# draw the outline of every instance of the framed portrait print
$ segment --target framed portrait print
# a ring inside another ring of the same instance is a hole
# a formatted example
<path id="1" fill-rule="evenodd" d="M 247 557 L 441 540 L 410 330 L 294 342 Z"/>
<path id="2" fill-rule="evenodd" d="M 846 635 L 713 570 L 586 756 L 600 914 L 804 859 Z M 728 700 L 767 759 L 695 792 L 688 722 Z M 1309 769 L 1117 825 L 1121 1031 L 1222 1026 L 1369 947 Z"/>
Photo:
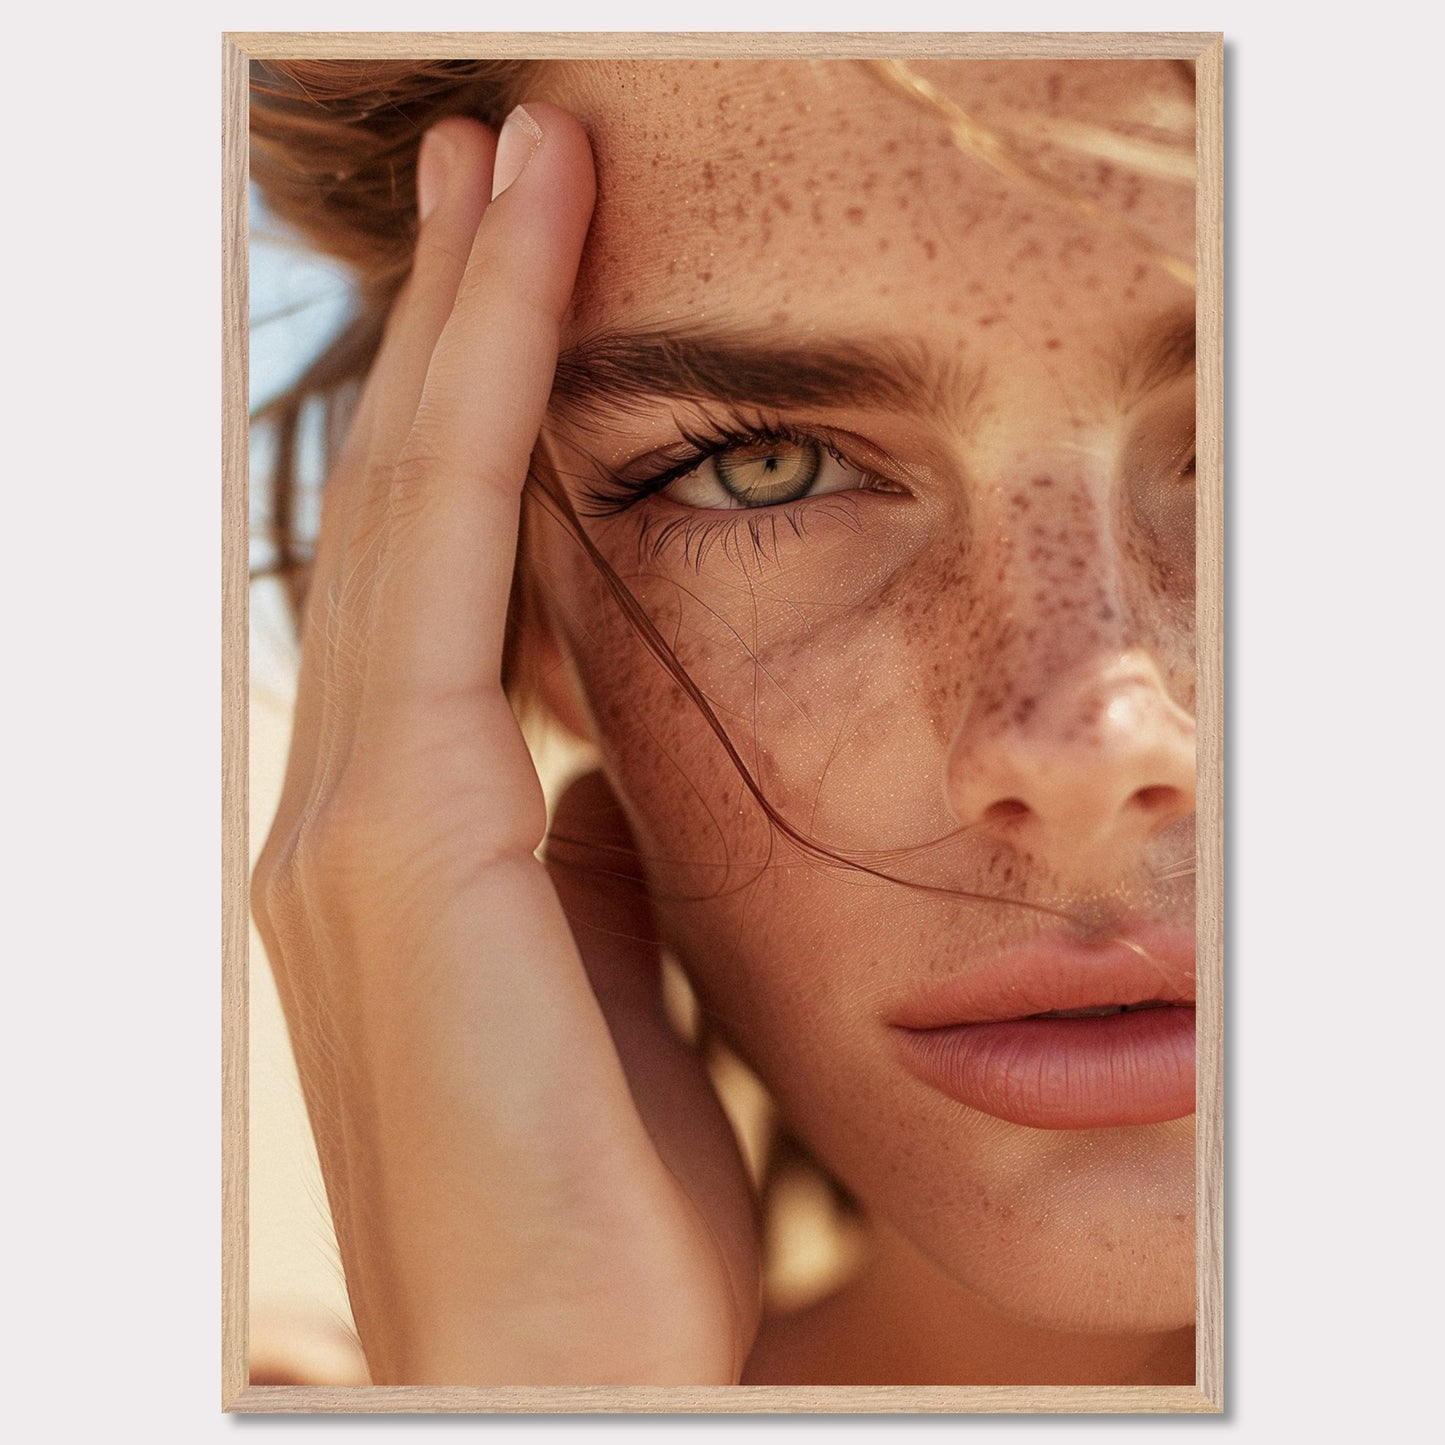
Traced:
<path id="1" fill-rule="evenodd" d="M 1222 56 L 1218 34 L 407 35 L 225 35 L 224 1409 L 243 1412 L 1220 1412 L 1222 1384 Z"/>

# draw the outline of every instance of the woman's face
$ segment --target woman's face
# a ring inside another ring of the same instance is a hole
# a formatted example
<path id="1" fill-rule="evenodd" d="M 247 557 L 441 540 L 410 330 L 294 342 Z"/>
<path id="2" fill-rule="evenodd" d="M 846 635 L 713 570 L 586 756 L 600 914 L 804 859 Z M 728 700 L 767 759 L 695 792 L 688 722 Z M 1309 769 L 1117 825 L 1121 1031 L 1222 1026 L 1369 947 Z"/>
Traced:
<path id="1" fill-rule="evenodd" d="M 717 1023 L 769 1085 L 793 1126 L 849 1187 L 951 1276 L 1005 1309 L 1056 1328 L 1167 1329 L 1193 1318 L 1193 1010 L 1180 1007 L 998 1028 L 1003 1019 L 1193 996 L 1193 292 L 1159 257 L 1193 258 L 1192 83 L 1180 65 L 1146 62 L 919 62 L 912 68 L 1055 186 L 963 153 L 944 121 L 856 62 L 571 63 L 552 70 L 544 93 L 579 114 L 594 140 L 600 194 L 546 436 L 549 456 L 583 525 L 707 701 L 769 803 L 799 834 L 865 869 L 820 858 L 771 825 L 704 714 L 654 656 L 565 527 L 532 513 L 533 562 L 609 769 L 647 859 L 665 929 Z"/>

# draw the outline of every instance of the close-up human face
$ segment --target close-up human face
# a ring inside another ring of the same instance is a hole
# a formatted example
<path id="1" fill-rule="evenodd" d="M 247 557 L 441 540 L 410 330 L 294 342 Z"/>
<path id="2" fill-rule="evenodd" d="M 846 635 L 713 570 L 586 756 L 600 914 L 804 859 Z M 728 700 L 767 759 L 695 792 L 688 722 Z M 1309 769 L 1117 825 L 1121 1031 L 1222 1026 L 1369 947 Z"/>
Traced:
<path id="1" fill-rule="evenodd" d="M 1193 87 L 1187 67 L 1167 61 L 914 62 L 945 104 L 930 108 L 857 61 L 596 62 L 557 65 L 541 88 L 588 127 L 598 168 L 598 201 L 542 446 L 565 503 L 530 508 L 528 563 L 651 879 L 661 922 L 712 1020 L 768 1085 L 788 1121 L 863 1204 L 951 1277 L 1012 1314 L 1058 1329 L 1169 1329 L 1192 1319 L 1194 1242 L 1193 888 Z M 608 567 L 641 606 L 642 624 L 619 604 Z M 568 508 L 606 566 L 596 566 L 561 515 Z"/>

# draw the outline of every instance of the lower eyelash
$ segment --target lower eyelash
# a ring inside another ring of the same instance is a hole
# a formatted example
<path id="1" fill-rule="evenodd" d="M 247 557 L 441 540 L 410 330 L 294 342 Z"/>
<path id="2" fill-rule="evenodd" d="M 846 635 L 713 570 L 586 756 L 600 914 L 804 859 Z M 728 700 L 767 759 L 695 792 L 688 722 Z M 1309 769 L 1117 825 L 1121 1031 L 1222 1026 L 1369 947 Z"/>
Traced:
<path id="1" fill-rule="evenodd" d="M 746 565 L 745 546 L 756 560 L 777 560 L 781 526 L 799 538 L 804 537 L 810 514 L 815 519 L 824 512 L 856 531 L 861 528 L 853 493 L 833 493 L 812 501 L 739 511 L 709 517 L 694 513 L 668 519 L 654 519 L 645 523 L 638 540 L 639 564 L 657 563 L 667 551 L 680 547 L 683 563 L 699 571 L 711 550 L 720 547 L 725 557 L 740 567 Z"/>
<path id="2" fill-rule="evenodd" d="M 696 516 L 684 516 L 644 527 L 638 543 L 640 562 L 655 563 L 668 551 L 680 546 L 682 562 L 699 572 L 709 552 L 721 541 L 725 555 L 739 537 L 739 523 L 746 518 L 731 516 L 707 518 Z M 765 556 L 760 527 L 748 529 L 758 556 Z M 771 530 L 770 542 L 776 551 L 776 527 Z M 757 524 L 763 519 L 747 519 Z"/>

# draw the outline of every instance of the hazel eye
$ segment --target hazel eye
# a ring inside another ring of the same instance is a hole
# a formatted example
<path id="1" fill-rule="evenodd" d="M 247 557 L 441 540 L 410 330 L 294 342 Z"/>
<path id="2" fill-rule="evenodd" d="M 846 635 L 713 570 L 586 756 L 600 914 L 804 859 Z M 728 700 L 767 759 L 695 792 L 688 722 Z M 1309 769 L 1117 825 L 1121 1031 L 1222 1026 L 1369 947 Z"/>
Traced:
<path id="1" fill-rule="evenodd" d="M 732 444 L 708 457 L 691 472 L 669 484 L 663 491 L 671 500 L 697 508 L 716 510 L 769 507 L 800 500 L 807 496 L 856 489 L 868 485 L 868 474 L 840 460 L 818 441 L 803 439 L 766 439 Z"/>
<path id="2" fill-rule="evenodd" d="M 797 499 L 809 491 L 821 468 L 823 451 L 815 442 L 796 443 L 780 443 L 738 447 L 711 459 L 717 478 L 729 493 L 748 505 L 764 505 Z"/>

